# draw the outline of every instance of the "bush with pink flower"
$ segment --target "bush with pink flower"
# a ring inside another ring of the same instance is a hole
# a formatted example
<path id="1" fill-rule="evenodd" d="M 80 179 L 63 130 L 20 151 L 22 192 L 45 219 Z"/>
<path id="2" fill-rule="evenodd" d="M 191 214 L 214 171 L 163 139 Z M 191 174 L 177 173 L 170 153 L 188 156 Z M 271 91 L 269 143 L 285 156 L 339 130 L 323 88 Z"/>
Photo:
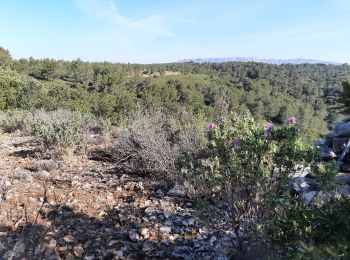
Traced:
<path id="1" fill-rule="evenodd" d="M 273 215 L 280 199 L 288 197 L 289 176 L 293 173 L 295 164 L 306 164 L 305 160 L 312 160 L 313 151 L 304 146 L 300 139 L 300 129 L 294 124 L 296 119 L 289 119 L 290 124 L 275 126 L 270 123 L 255 121 L 250 114 L 239 116 L 234 114 L 217 125 L 208 124 L 208 141 L 206 149 L 200 153 L 202 157 L 194 158 L 188 162 L 189 181 L 192 177 L 199 192 L 210 194 L 214 192 L 229 205 L 231 220 L 238 237 L 243 222 L 257 223 L 263 218 Z"/>

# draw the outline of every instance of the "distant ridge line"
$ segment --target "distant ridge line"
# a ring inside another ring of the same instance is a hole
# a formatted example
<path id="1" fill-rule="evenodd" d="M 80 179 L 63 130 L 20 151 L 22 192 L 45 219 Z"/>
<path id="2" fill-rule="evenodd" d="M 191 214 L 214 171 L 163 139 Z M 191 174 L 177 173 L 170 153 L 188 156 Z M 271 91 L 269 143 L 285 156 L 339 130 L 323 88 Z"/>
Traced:
<path id="1" fill-rule="evenodd" d="M 293 59 L 267 59 L 251 57 L 228 57 L 226 58 L 205 58 L 185 59 L 178 61 L 181 62 L 207 63 L 213 63 L 234 62 L 259 62 L 263 63 L 279 65 L 286 64 L 317 64 L 336 65 L 340 65 L 344 63 L 333 62 L 331 61 L 325 61 L 310 59 L 299 58 Z"/>

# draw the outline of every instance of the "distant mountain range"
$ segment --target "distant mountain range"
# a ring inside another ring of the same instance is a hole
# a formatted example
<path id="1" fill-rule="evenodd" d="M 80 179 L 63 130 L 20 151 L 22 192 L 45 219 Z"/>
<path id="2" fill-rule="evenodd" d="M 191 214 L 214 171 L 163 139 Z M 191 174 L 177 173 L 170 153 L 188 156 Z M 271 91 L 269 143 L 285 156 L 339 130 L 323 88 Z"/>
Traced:
<path id="1" fill-rule="evenodd" d="M 323 61 L 311 59 L 295 58 L 297 59 L 267 59 L 251 57 L 229 57 L 227 58 L 206 58 L 186 59 L 178 61 L 180 62 L 188 62 L 203 63 L 207 62 L 212 63 L 233 62 L 260 62 L 264 63 L 281 65 L 282 64 L 324 64 L 341 65 L 342 63 L 333 62 L 329 61 Z"/>

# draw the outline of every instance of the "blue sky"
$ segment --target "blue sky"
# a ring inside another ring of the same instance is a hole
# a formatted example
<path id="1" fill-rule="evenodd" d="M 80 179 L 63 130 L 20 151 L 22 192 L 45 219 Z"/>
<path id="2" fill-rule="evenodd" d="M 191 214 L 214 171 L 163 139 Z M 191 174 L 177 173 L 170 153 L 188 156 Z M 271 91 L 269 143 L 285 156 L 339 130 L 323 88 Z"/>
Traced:
<path id="1" fill-rule="evenodd" d="M 0 0 L 0 46 L 9 49 L 14 58 L 31 57 L 39 58 L 74 59 L 78 58 L 91 61 L 135 62 L 144 63 L 169 62 L 187 58 L 224 57 L 240 56 L 266 58 L 309 58 L 350 63 L 350 0 L 143 0 Z"/>

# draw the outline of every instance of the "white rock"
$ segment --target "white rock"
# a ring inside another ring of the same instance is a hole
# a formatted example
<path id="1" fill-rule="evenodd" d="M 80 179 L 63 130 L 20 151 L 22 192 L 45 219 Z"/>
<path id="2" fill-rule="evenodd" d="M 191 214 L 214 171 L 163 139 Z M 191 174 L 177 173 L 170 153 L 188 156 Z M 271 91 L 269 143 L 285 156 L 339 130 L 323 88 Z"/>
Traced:
<path id="1" fill-rule="evenodd" d="M 316 194 L 316 191 L 312 191 L 310 192 L 304 193 L 303 192 L 302 197 L 307 204 L 309 204 L 312 200 Z"/>
<path id="2" fill-rule="evenodd" d="M 160 196 L 164 195 L 164 194 L 161 189 L 158 189 L 156 192 L 156 194 L 160 195 Z"/>
<path id="3" fill-rule="evenodd" d="M 164 212 L 163 210 L 163 214 L 166 219 L 168 219 L 172 214 L 169 210 L 165 210 Z"/>
<path id="4" fill-rule="evenodd" d="M 114 246 L 114 245 L 118 244 L 119 241 L 115 240 L 113 240 L 109 242 L 108 245 L 110 247 Z"/>
<path id="5" fill-rule="evenodd" d="M 78 245 L 74 247 L 74 252 L 75 256 L 80 257 L 82 257 L 83 253 L 84 255 L 84 250 L 82 246 L 80 245 Z"/>
<path id="6" fill-rule="evenodd" d="M 54 249 L 56 247 L 57 243 L 58 242 L 54 239 L 51 239 L 48 246 L 49 248 Z"/>
<path id="7" fill-rule="evenodd" d="M 192 218 L 185 220 L 181 223 L 186 226 L 190 226 L 194 225 L 195 222 L 196 221 Z"/>
<path id="8" fill-rule="evenodd" d="M 74 237 L 71 235 L 65 235 L 67 236 L 63 237 L 63 240 L 69 243 L 71 243 L 75 241 Z"/>
<path id="9" fill-rule="evenodd" d="M 302 192 L 307 190 L 309 188 L 309 184 L 306 181 L 305 177 L 297 177 L 292 180 L 294 190 L 298 192 Z"/>
<path id="10" fill-rule="evenodd" d="M 147 207 L 151 205 L 152 201 L 151 200 L 147 200 L 144 202 L 144 206 Z"/>
<path id="11" fill-rule="evenodd" d="M 33 177 L 37 179 L 42 179 L 49 178 L 51 176 L 49 172 L 44 170 L 40 170 L 42 171 L 39 171 L 35 173 L 34 173 Z"/>
<path id="12" fill-rule="evenodd" d="M 179 185 L 175 185 L 169 192 L 168 190 L 168 195 L 177 196 L 181 196 L 185 195 L 185 188 L 183 186 Z"/>
<path id="13" fill-rule="evenodd" d="M 149 229 L 144 227 L 144 229 L 143 227 L 140 231 L 140 233 L 145 239 L 149 238 L 150 234 L 149 233 Z"/>
<path id="14" fill-rule="evenodd" d="M 135 229 L 129 231 L 129 236 L 130 240 L 135 241 L 135 242 L 140 240 L 140 237 L 137 231 L 138 230 L 133 230 Z"/>
<path id="15" fill-rule="evenodd" d="M 168 238 L 168 240 L 172 242 L 176 240 L 176 238 L 172 235 L 171 234 Z"/>
<path id="16" fill-rule="evenodd" d="M 348 185 L 342 185 L 339 189 L 339 193 L 343 196 L 348 196 L 350 192 L 350 186 Z"/>
<path id="17" fill-rule="evenodd" d="M 167 233 L 171 233 L 172 230 L 171 227 L 163 226 L 159 228 L 160 233 L 164 233 L 162 234 Z"/>
<path id="18" fill-rule="evenodd" d="M 188 224 L 191 226 L 195 224 L 195 219 L 191 218 L 192 219 L 188 219 Z"/>
<path id="19" fill-rule="evenodd" d="M 210 243 L 214 243 L 217 239 L 217 237 L 216 236 L 212 236 L 210 239 Z"/>
<path id="20" fill-rule="evenodd" d="M 333 130 L 336 135 L 345 136 L 349 136 L 350 134 L 350 123 L 342 122 L 337 122 L 335 125 L 334 130 Z"/>
<path id="21" fill-rule="evenodd" d="M 158 211 L 152 206 L 150 206 L 146 208 L 145 213 L 148 215 L 150 215 Z"/>
<path id="22" fill-rule="evenodd" d="M 310 173 L 311 169 L 310 167 L 305 167 L 302 165 L 298 165 L 295 167 L 295 171 L 292 177 L 295 178 L 300 177 L 304 177 L 308 175 Z"/>
<path id="23" fill-rule="evenodd" d="M 166 220 L 164 224 L 167 226 L 173 226 L 173 222 L 169 220 L 167 220 L 167 222 Z"/>
<path id="24" fill-rule="evenodd" d="M 337 174 L 336 178 L 338 183 L 343 184 L 350 184 L 350 173 L 343 173 L 341 172 Z"/>
<path id="25" fill-rule="evenodd" d="M 332 150 L 328 148 L 328 149 L 325 150 L 320 153 L 320 157 L 324 159 L 333 159 L 337 157 L 337 155 Z"/>
<path id="26" fill-rule="evenodd" d="M 325 141 L 321 140 L 314 142 L 314 146 L 319 147 L 317 148 L 322 147 L 327 145 L 327 143 Z"/>
<path id="27" fill-rule="evenodd" d="M 119 250 L 115 252 L 115 256 L 118 257 L 123 257 L 124 255 L 122 250 Z"/>

